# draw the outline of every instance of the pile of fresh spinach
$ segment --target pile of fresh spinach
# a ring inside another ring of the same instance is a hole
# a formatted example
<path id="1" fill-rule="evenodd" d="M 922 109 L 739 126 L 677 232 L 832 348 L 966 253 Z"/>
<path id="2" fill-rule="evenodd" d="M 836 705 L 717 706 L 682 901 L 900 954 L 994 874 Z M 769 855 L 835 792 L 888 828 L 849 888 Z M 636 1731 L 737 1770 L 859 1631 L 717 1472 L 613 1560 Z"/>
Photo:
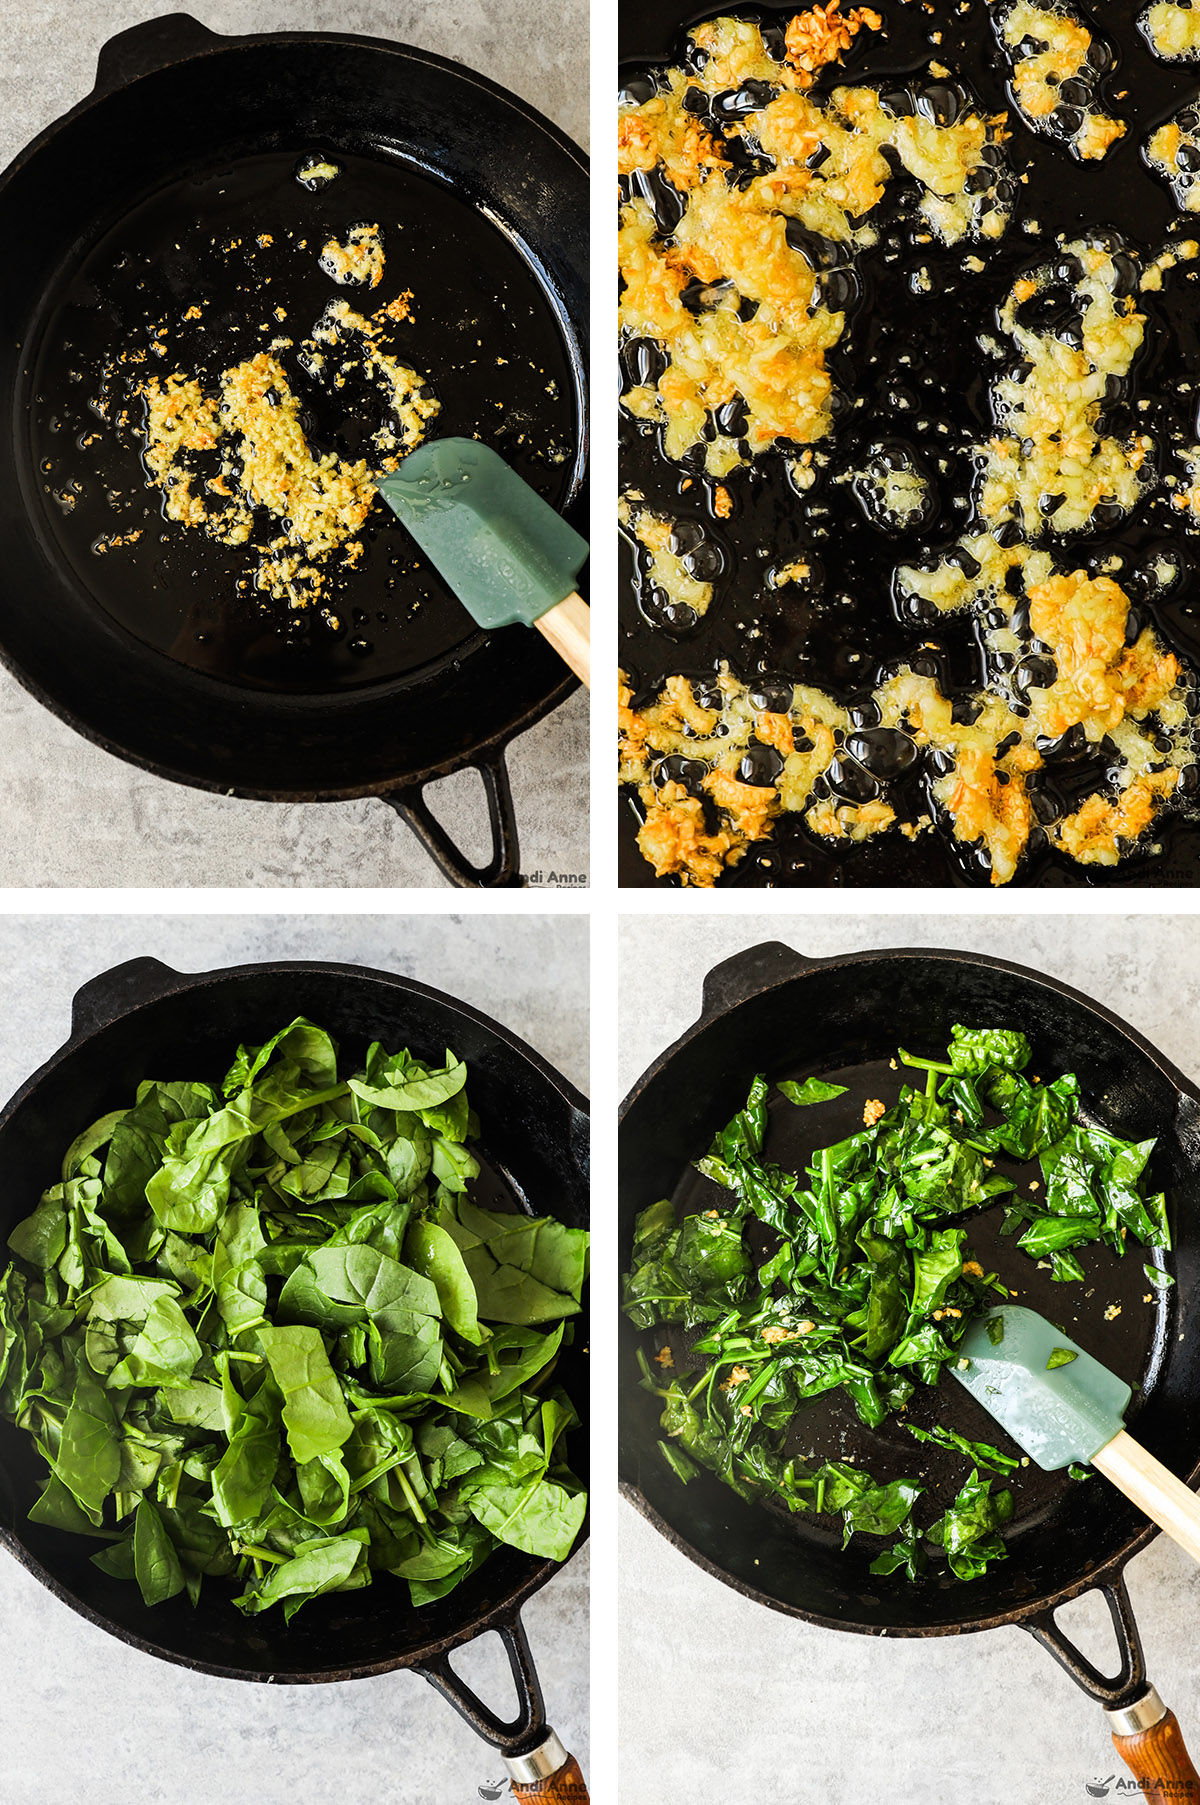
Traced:
<path id="1" fill-rule="evenodd" d="M 912 1433 L 965 1457 L 973 1469 L 949 1510 L 922 1532 L 911 1515 L 922 1487 L 907 1478 L 882 1485 L 844 1461 L 813 1468 L 783 1453 L 787 1432 L 807 1399 L 840 1387 L 871 1429 L 905 1406 L 917 1383 L 935 1386 L 969 1323 L 1007 1289 L 970 1256 L 967 1222 L 970 1213 L 1004 1196 L 1004 1232 L 1063 1283 L 1084 1278 L 1074 1249 L 1099 1240 L 1121 1255 L 1128 1236 L 1150 1247 L 1170 1248 L 1164 1197 L 1142 1195 L 1140 1183 L 1155 1142 L 1127 1143 L 1080 1119 L 1078 1081 L 1072 1073 L 1045 1084 L 1024 1076 L 1031 1048 L 1018 1030 L 953 1027 L 945 1060 L 898 1055 L 900 1064 L 925 1073 L 924 1086 L 902 1086 L 898 1101 L 860 1132 L 817 1150 L 803 1177 L 763 1160 L 769 1084 L 756 1076 L 745 1106 L 715 1139 L 697 1169 L 731 1194 L 728 1204 L 677 1220 L 672 1203 L 662 1200 L 639 1214 L 623 1306 L 638 1329 L 677 1325 L 692 1333 L 689 1372 L 664 1383 L 674 1356 L 662 1348 L 655 1368 L 639 1349 L 643 1385 L 664 1399 L 662 1455 L 684 1483 L 703 1465 L 746 1498 L 774 1497 L 794 1510 L 841 1514 L 846 1543 L 854 1531 L 899 1537 L 871 1571 L 921 1573 L 931 1550 L 942 1550 L 955 1577 L 973 1579 L 1006 1552 L 999 1531 L 1012 1514 L 1012 1495 L 985 1475 L 1011 1472 L 1020 1461 L 943 1428 Z M 1015 1180 L 994 1169 L 999 1155 L 1041 1164 L 1040 1196 L 1018 1197 Z M 810 1107 L 840 1095 L 845 1088 L 812 1078 L 778 1087 L 791 1104 Z M 766 1225 L 773 1250 L 756 1266 L 745 1231 L 750 1223 Z M 1160 1267 L 1145 1267 L 1154 1284 L 1171 1283 Z"/>
<path id="2" fill-rule="evenodd" d="M 142 1082 L 134 1105 L 92 1123 L 66 1151 L 60 1180 L 8 1237 L 15 1260 L 0 1279 L 0 1412 L 33 1437 L 50 1470 L 31 1519 L 105 1541 L 94 1561 L 108 1573 L 137 1580 L 148 1605 L 186 1591 L 194 1603 L 205 1574 L 234 1582 L 236 1606 L 249 1615 L 281 1603 L 287 1619 L 316 1594 L 365 1587 L 381 1570 L 406 1580 L 415 1606 L 446 1595 L 503 1543 L 554 1560 L 566 1558 L 585 1514 L 585 1495 L 566 1463 L 564 1437 L 580 1418 L 553 1376 L 560 1348 L 569 1342 L 586 1272 L 588 1236 L 553 1220 L 478 1208 L 470 1199 L 478 1123 L 467 1101 L 467 1067 L 450 1052 L 440 1069 L 372 1044 L 364 1068 L 343 1080 L 331 1036 L 301 1017 L 260 1047 L 241 1047 L 219 1090 L 203 1082 Z"/>

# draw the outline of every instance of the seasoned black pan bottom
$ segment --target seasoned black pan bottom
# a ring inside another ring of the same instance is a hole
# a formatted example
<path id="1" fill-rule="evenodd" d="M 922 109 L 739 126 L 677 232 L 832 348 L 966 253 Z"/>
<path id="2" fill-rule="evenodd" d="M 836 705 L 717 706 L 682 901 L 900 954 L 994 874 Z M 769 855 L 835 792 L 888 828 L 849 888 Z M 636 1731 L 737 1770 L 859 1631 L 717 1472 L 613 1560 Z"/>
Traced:
<path id="1" fill-rule="evenodd" d="M 1148 1252 L 1132 1245 L 1123 1260 L 1106 1248 L 1091 1245 L 1081 1252 L 1085 1283 L 1057 1283 L 1000 1231 L 1004 1201 L 965 1218 L 971 1255 L 1011 1289 L 1011 1300 L 1046 1316 L 1135 1388 L 1128 1419 L 1135 1435 L 1139 1400 L 1151 1390 L 1164 1357 L 1169 1329 L 1170 1293 L 1155 1290 L 1142 1270 Z M 914 1513 L 919 1525 L 930 1523 L 952 1502 L 971 1469 L 962 1457 L 916 1441 L 904 1428 L 907 1421 L 928 1429 L 939 1423 L 1012 1454 L 1021 1453 L 983 1408 L 948 1376 L 932 1389 L 919 1384 L 904 1412 L 892 1413 L 878 1429 L 866 1429 L 846 1395 L 839 1390 L 810 1400 L 798 1409 L 785 1444 L 787 1453 L 807 1462 L 850 1461 L 884 1483 L 905 1476 L 925 1488 Z M 863 1101 L 871 1097 L 892 1106 L 912 1072 L 892 1069 L 889 1055 L 875 1058 L 873 1049 L 860 1061 L 819 1073 L 828 1081 L 846 1086 L 846 1095 L 815 1107 L 799 1108 L 774 1095 L 764 1158 L 788 1170 L 802 1171 L 817 1148 L 861 1130 Z M 1044 1522 L 1079 1485 L 1104 1486 L 1099 1476 L 1076 1482 L 1065 1471 L 1046 1473 L 1032 1463 L 994 1483 L 1012 1490 L 1016 1512 L 1003 1534 L 1007 1545 Z M 789 1513 L 782 1504 L 766 1501 L 774 1530 L 802 1547 L 841 1548 L 841 1525 L 835 1518 Z M 680 1215 L 723 1206 L 729 1194 L 689 1167 L 673 1195 Z M 1017 1180 L 1024 1194 L 1041 1170 L 999 1156 L 996 1169 Z M 698 1332 L 669 1331 L 676 1362 L 686 1381 L 687 1348 Z M 779 1244 L 769 1230 L 755 1227 L 755 1258 L 763 1258 Z M 939 1567 L 921 1585 L 963 1589 Z M 885 1539 L 855 1539 L 866 1560 L 889 1544 Z M 722 1099 L 731 1116 L 744 1099 L 731 1093 Z M 919 1051 L 938 1058 L 944 1049 L 922 1046 Z M 790 1068 L 772 1077 L 808 1076 Z M 664 1330 L 653 1331 L 655 1346 L 662 1345 Z"/>
<path id="2" fill-rule="evenodd" d="M 62 272 L 34 329 L 21 479 L 48 553 L 112 618 L 146 644 L 199 672 L 258 689 L 315 693 L 392 681 L 443 662 L 475 635 L 473 623 L 380 501 L 360 534 L 366 548 L 358 565 L 341 576 L 326 603 L 299 609 L 239 587 L 255 560 L 165 517 L 140 459 L 141 381 L 181 371 L 215 395 L 222 371 L 273 346 L 299 400 L 312 450 L 379 466 L 383 454 L 370 440 L 387 416 L 376 386 L 352 375 L 338 389 L 333 355 L 314 377 L 299 362 L 303 342 L 331 300 L 368 315 L 411 289 L 411 318 L 388 328 L 387 351 L 425 376 L 440 405 L 426 434 L 477 436 L 491 444 L 556 507 L 566 506 L 579 482 L 575 385 L 558 321 L 533 270 L 500 229 L 435 177 L 403 162 L 345 153 L 332 144 L 304 142 L 289 150 L 208 164 L 159 188 L 105 230 Z M 383 279 L 374 289 L 336 285 L 317 261 L 322 244 L 360 221 L 380 224 L 386 249 Z M 315 154 L 337 164 L 339 177 L 312 192 L 296 178 L 297 167 Z"/>

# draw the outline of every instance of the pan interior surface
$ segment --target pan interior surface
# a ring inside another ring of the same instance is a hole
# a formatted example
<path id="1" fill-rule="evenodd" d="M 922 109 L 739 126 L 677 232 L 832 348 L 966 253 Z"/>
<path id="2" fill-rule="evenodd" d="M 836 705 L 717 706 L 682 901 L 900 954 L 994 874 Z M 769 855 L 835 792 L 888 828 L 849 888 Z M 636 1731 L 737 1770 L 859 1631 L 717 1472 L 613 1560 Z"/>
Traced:
<path id="1" fill-rule="evenodd" d="M 669 1193 L 681 1211 L 719 1207 L 725 1193 L 690 1168 L 713 1134 L 741 1105 L 754 1072 L 765 1068 L 773 1081 L 815 1075 L 848 1086 L 844 1097 L 807 1109 L 774 1097 L 764 1158 L 801 1171 L 815 1149 L 861 1129 L 864 1100 L 894 1101 L 907 1074 L 891 1067 L 898 1039 L 915 1055 L 942 1057 L 952 1024 L 1023 1027 L 1034 1047 L 1029 1074 L 1079 1073 L 1085 1117 L 1124 1137 L 1159 1136 L 1147 1183 L 1166 1189 L 1177 1249 L 1166 1261 L 1179 1283 L 1160 1293 L 1144 1277 L 1142 1249 L 1133 1245 L 1122 1259 L 1095 1245 L 1082 1250 L 1085 1283 L 1058 1283 L 998 1231 L 1004 1210 L 997 1204 L 963 1218 L 972 1255 L 1013 1289 L 1013 1300 L 1046 1316 L 1135 1388 L 1126 1424 L 1175 1471 L 1186 1476 L 1200 1459 L 1200 1442 L 1187 1401 L 1188 1371 L 1195 1361 L 1182 1337 L 1193 1306 L 1185 1277 L 1195 1257 L 1190 1238 L 1200 1190 L 1175 1130 L 1175 1093 L 1160 1071 L 1124 1035 L 1073 999 L 1002 971 L 920 955 L 880 957 L 813 973 L 743 1003 L 676 1051 L 630 1108 L 624 1129 L 622 1228 L 628 1238 L 634 1211 Z M 636 1333 L 625 1323 L 623 1472 L 668 1534 L 719 1578 L 777 1608 L 839 1627 L 906 1635 L 983 1628 L 1090 1580 L 1146 1526 L 1136 1511 L 1096 1473 L 1082 1482 L 1029 1465 L 994 1485 L 1011 1487 L 1016 1511 L 1003 1536 L 1009 1553 L 976 1581 L 958 1582 L 936 1560 L 919 1582 L 869 1574 L 869 1564 L 889 1542 L 857 1534 L 843 1552 L 840 1521 L 744 1501 L 705 1471 L 682 1488 L 656 1449 L 658 1401 L 631 1387 Z M 922 1526 L 942 1514 L 972 1470 L 965 1458 L 917 1442 L 903 1426 L 942 1424 L 1019 1457 L 993 1418 L 946 1376 L 934 1390 L 918 1385 L 907 1409 L 868 1431 L 840 1390 L 801 1406 L 787 1435 L 786 1450 L 804 1459 L 850 1461 L 882 1481 L 908 1476 L 925 1487 L 914 1514 Z M 650 1155 L 645 1112 L 654 1096 L 662 1151 Z M 688 1334 L 669 1331 L 677 1367 L 686 1374 Z M 1039 1172 L 1001 1159 L 996 1164 L 1025 1182 Z M 634 1149 L 655 1169 L 633 1176 Z"/>
<path id="2" fill-rule="evenodd" d="M 0 1243 L 55 1176 L 62 1151 L 83 1123 L 128 1102 L 142 1077 L 220 1075 L 239 1041 L 259 1042 L 302 1013 L 328 1029 L 351 1067 L 375 1038 L 440 1063 L 449 1045 L 468 1063 L 472 1102 L 481 1118 L 479 1198 L 484 1207 L 554 1213 L 571 1226 L 587 1226 L 587 1193 L 569 1101 L 513 1040 L 446 997 L 354 968 L 257 967 L 180 981 L 180 990 L 119 1016 L 48 1066 L 10 1106 L 0 1126 L 0 1165 L 7 1179 L 0 1214 Z M 26 1520 L 44 1478 L 44 1465 L 25 1432 L 0 1422 L 0 1529 L 11 1550 L 65 1602 L 111 1632 L 163 1658 L 233 1677 L 301 1682 L 343 1679 L 404 1665 L 468 1638 L 494 1613 L 503 1615 L 549 1577 L 556 1565 L 503 1547 L 451 1595 L 417 1611 L 402 1582 L 382 1573 L 362 1591 L 313 1599 L 289 1626 L 269 1612 L 248 1620 L 232 1606 L 230 1586 L 209 1580 L 195 1609 L 180 1597 L 149 1609 L 136 1587 L 103 1575 L 89 1560 L 97 1545 Z M 586 1335 L 579 1335 L 558 1369 L 561 1382 L 580 1403 L 586 1402 Z M 587 1484 L 586 1436 L 572 1436 L 571 1459 Z"/>
<path id="3" fill-rule="evenodd" d="M 331 303 L 345 302 L 361 319 L 411 293 L 408 318 L 384 325 L 388 353 L 423 376 L 440 409 L 425 425 L 426 434 L 485 438 L 557 509 L 571 500 L 579 431 L 570 365 L 558 321 L 528 263 L 492 222 L 438 179 L 406 163 L 299 144 L 176 176 L 123 215 L 61 278 L 38 325 L 27 396 L 23 475 L 53 558 L 65 560 L 72 579 L 118 623 L 154 649 L 211 676 L 255 687 L 305 692 L 391 681 L 435 664 L 476 634 L 474 623 L 380 499 L 346 549 L 361 540 L 366 551 L 350 570 L 329 559 L 330 587 L 299 607 L 255 588 L 246 545 L 228 546 L 166 517 L 161 492 L 149 482 L 141 458 L 145 383 L 183 374 L 215 398 L 222 373 L 263 352 L 279 365 L 296 399 L 313 453 L 381 470 L 384 453 L 373 437 L 389 416 L 377 382 L 362 373 L 356 334 L 318 350 L 310 336 Z M 380 226 L 386 267 L 377 286 L 338 286 L 320 265 L 319 252 L 361 221 Z M 297 176 L 313 161 L 339 173 L 315 191 Z M 199 458 L 198 493 L 218 474 L 219 450 Z M 259 513 L 254 540 L 281 531 Z"/>

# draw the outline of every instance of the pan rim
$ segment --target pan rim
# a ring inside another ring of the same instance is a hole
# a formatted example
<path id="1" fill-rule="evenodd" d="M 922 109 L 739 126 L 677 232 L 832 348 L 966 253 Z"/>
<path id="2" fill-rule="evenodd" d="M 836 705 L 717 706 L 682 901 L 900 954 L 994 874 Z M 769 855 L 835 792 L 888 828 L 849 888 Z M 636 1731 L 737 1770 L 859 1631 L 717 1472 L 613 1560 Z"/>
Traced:
<path id="1" fill-rule="evenodd" d="M 649 1066 L 624 1097 L 617 1112 L 619 1133 L 629 1113 L 674 1055 L 754 997 L 804 979 L 812 973 L 893 961 L 936 959 L 955 965 L 981 965 L 1042 986 L 1086 1009 L 1129 1042 L 1159 1071 L 1176 1093 L 1200 1102 L 1200 1090 L 1159 1049 L 1106 1005 L 1042 971 L 988 954 L 960 948 L 926 947 L 873 948 L 812 958 L 779 941 L 758 943 L 730 955 L 730 963 L 770 944 L 783 946 L 803 962 L 800 968 L 762 984 L 747 995 L 700 1016 Z M 872 1624 L 854 1621 L 791 1605 L 741 1581 L 705 1556 L 651 1504 L 636 1481 L 620 1475 L 619 1492 L 675 1548 L 713 1578 L 756 1603 L 818 1627 L 881 1638 L 908 1639 L 969 1634 L 1010 1625 L 1025 1628 L 1088 1591 L 1112 1582 L 1132 1559 L 1161 1532 L 1150 1521 L 1083 1579 L 1073 1579 L 1053 1591 L 984 1617 L 941 1623 Z M 1200 1455 L 1182 1479 L 1192 1487 L 1200 1476 Z"/>
<path id="2" fill-rule="evenodd" d="M 89 1623 L 139 1651 L 185 1669 L 227 1679 L 266 1684 L 319 1684 L 368 1678 L 416 1667 L 516 1620 L 523 1604 L 571 1561 L 588 1542 L 590 1516 L 586 1516 L 566 1561 L 541 1560 L 488 1612 L 402 1655 L 317 1670 L 256 1671 L 190 1656 L 154 1642 L 107 1617 L 73 1593 L 21 1541 L 15 1528 L 0 1522 L 0 1544 L 57 1598 Z M 120 1021 L 128 1021 L 166 999 L 178 997 L 223 981 L 239 981 L 266 973 L 277 976 L 305 973 L 364 979 L 451 1008 L 494 1036 L 530 1065 L 572 1109 L 590 1121 L 589 1099 L 515 1032 L 464 1001 L 406 975 L 342 961 L 290 960 L 251 962 L 199 972 L 181 972 L 155 959 L 169 981 L 157 983 L 152 994 L 122 1005 L 111 1017 L 76 1030 L 74 1019 L 65 1042 L 31 1074 L 0 1109 L 0 1132 L 49 1075 Z M 95 974 L 80 990 L 122 969 L 117 965 Z"/>
<path id="3" fill-rule="evenodd" d="M 469 66 L 399 40 L 346 32 L 286 30 L 244 33 L 220 33 L 185 14 L 173 14 L 172 18 L 209 34 L 212 44 L 197 43 L 184 47 L 161 64 L 130 75 L 111 88 L 94 87 L 76 103 L 45 125 L 0 172 L 0 196 L 8 184 L 67 123 L 110 100 L 114 95 L 190 62 L 208 59 L 239 48 L 294 44 L 343 45 L 398 56 L 433 68 L 484 91 L 525 117 L 528 122 L 554 140 L 585 176 L 589 174 L 590 160 L 581 146 L 547 116 L 518 95 Z M 117 33 L 100 47 L 102 52 L 123 33 Z"/>

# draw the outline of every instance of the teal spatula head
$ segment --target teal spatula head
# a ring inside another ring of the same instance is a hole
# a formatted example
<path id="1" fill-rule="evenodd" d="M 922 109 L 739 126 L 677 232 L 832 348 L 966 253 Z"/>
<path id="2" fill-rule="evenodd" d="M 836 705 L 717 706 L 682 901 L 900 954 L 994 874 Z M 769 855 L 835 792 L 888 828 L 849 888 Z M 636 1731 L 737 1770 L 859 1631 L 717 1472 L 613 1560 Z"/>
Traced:
<path id="1" fill-rule="evenodd" d="M 1055 1471 L 1073 1462 L 1086 1463 L 1119 1432 L 1132 1394 L 1130 1387 L 1037 1313 L 1019 1306 L 1003 1306 L 970 1326 L 959 1345 L 960 1358 L 946 1367 L 1042 1469 Z"/>
<path id="2" fill-rule="evenodd" d="M 469 438 L 447 438 L 430 441 L 402 460 L 396 472 L 376 479 L 377 489 L 479 625 L 488 630 L 515 623 L 531 624 L 572 593 L 589 549 L 585 540 L 491 448 Z"/>

